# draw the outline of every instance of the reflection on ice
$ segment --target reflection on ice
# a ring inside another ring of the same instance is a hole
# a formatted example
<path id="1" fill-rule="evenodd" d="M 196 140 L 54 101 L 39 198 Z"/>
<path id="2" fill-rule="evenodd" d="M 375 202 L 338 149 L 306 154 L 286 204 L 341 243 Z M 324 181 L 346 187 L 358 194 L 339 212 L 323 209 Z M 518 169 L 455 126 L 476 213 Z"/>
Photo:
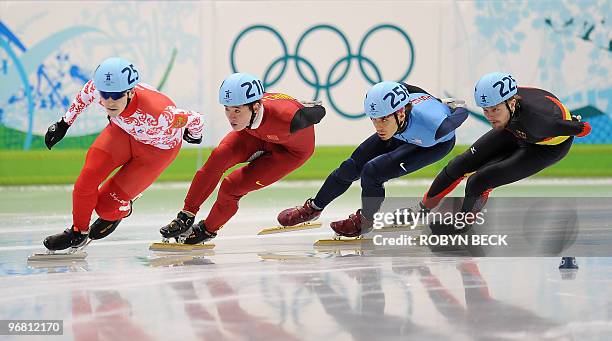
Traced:
<path id="1" fill-rule="evenodd" d="M 216 249 L 200 253 L 156 253 L 148 250 L 149 243 L 159 240 L 157 223 L 175 214 L 173 207 L 161 213 L 156 205 L 147 206 L 146 192 L 137 212 L 109 237 L 89 245 L 87 259 L 77 262 L 26 262 L 28 254 L 42 251 L 41 241 L 46 234 L 61 229 L 66 216 L 32 215 L 31 211 L 11 214 L 10 220 L 0 228 L 0 319 L 64 319 L 64 338 L 78 340 L 150 340 L 185 339 L 244 340 L 390 340 L 425 339 L 431 340 L 564 339 L 612 339 L 612 259 L 579 257 L 580 270 L 559 271 L 559 258 L 459 258 L 457 251 L 421 247 L 399 252 L 382 248 L 353 247 L 343 248 L 313 248 L 313 242 L 331 235 L 328 229 L 301 231 L 284 235 L 256 236 L 259 230 L 272 222 L 257 205 L 243 207 L 236 218 L 215 241 Z M 322 218 L 332 220 L 349 212 L 347 204 L 329 210 Z M 28 337 L 5 337 L 9 340 L 22 340 Z"/>

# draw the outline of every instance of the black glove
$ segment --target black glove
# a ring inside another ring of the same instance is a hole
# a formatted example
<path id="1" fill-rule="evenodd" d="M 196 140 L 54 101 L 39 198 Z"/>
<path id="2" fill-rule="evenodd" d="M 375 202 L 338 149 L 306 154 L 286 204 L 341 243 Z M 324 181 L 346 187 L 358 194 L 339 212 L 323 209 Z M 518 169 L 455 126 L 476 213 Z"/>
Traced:
<path id="1" fill-rule="evenodd" d="M 202 141 L 202 136 L 201 136 L 197 139 L 192 137 L 189 133 L 188 129 L 184 129 L 183 138 L 187 143 L 194 144 L 200 144 Z"/>
<path id="2" fill-rule="evenodd" d="M 290 134 L 300 130 L 308 127 L 315 124 L 319 123 L 325 115 L 326 111 L 324 107 L 320 105 L 316 105 L 308 107 L 304 107 L 296 111 L 292 120 L 290 124 Z"/>
<path id="3" fill-rule="evenodd" d="M 60 120 L 49 127 L 45 136 L 45 144 L 49 150 L 65 136 L 70 125 L 66 123 L 61 117 Z"/>

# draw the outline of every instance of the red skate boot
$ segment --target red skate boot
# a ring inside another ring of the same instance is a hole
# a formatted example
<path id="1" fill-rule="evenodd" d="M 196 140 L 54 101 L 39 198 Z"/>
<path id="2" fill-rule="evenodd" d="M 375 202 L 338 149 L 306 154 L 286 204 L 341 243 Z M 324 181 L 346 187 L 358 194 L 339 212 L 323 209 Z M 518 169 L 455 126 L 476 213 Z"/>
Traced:
<path id="1" fill-rule="evenodd" d="M 279 213 L 277 218 L 279 223 L 283 226 L 292 226 L 307 222 L 312 221 L 318 218 L 321 214 L 322 210 L 315 209 L 312 205 L 312 199 L 307 199 L 303 206 L 297 206 L 292 208 L 286 209 Z"/>
<path id="2" fill-rule="evenodd" d="M 360 209 L 354 214 L 350 214 L 348 219 L 337 221 L 330 223 L 330 227 L 334 230 L 335 233 L 341 236 L 348 237 L 357 237 L 363 234 L 367 233 L 371 231 L 373 226 L 373 221 L 365 218 L 362 214 Z"/>

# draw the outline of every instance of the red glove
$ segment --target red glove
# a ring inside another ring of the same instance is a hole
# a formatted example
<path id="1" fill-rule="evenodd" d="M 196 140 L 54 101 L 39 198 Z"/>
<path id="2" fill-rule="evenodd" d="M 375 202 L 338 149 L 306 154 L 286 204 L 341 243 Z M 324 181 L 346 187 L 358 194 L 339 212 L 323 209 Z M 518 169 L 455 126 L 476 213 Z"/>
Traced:
<path id="1" fill-rule="evenodd" d="M 582 137 L 586 136 L 590 133 L 592 129 L 589 123 L 584 121 L 582 130 L 579 134 L 575 135 L 578 137 Z"/>

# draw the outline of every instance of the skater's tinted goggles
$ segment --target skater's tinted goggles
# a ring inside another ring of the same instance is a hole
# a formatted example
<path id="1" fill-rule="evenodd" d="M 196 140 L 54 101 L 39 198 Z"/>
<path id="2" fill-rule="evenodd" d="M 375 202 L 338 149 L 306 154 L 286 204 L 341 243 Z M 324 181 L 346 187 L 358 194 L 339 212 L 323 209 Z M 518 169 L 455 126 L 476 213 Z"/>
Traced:
<path id="1" fill-rule="evenodd" d="M 125 95 L 127 91 L 119 92 L 109 92 L 99 91 L 100 94 L 102 98 L 106 100 L 110 98 L 114 100 L 118 100 L 125 96 Z"/>

